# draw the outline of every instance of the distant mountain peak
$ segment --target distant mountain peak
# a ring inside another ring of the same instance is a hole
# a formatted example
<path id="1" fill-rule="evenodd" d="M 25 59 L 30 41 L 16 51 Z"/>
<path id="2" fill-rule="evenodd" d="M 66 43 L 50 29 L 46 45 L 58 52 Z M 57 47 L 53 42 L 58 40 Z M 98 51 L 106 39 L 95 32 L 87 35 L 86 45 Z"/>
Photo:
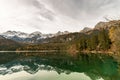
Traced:
<path id="1" fill-rule="evenodd" d="M 68 31 L 61 32 L 63 31 L 59 31 L 54 35 L 57 36 L 66 34 L 70 34 L 69 33 Z"/>
<path id="2" fill-rule="evenodd" d="M 104 29 L 108 29 L 114 26 L 119 26 L 120 22 L 120 20 L 111 20 L 113 21 L 105 22 L 100 22 L 96 24 L 94 29 L 99 29 L 97 30 Z"/>
<path id="3" fill-rule="evenodd" d="M 37 31 L 34 32 L 30 34 L 43 34 L 41 32 Z"/>
<path id="4" fill-rule="evenodd" d="M 50 38 L 56 36 L 67 34 L 70 32 L 66 31 L 63 32 L 59 31 L 57 33 L 53 34 L 43 34 L 39 31 L 37 31 L 30 33 L 30 34 L 19 31 L 14 31 L 8 30 L 10 31 L 7 31 L 3 33 L 0 34 L 2 36 L 6 38 L 7 39 L 9 39 L 20 42 L 27 42 L 31 43 L 32 42 L 33 43 L 38 41 L 39 40 L 45 39 L 46 38 Z"/>
<path id="5" fill-rule="evenodd" d="M 103 29 L 107 27 L 108 23 L 109 22 L 100 22 L 95 25 L 95 29 Z"/>
<path id="6" fill-rule="evenodd" d="M 86 27 L 84 29 L 79 32 L 84 32 L 82 33 L 92 30 L 92 28 Z"/>
<path id="7" fill-rule="evenodd" d="M 8 31 L 1 34 L 1 35 L 7 38 L 11 38 L 12 37 L 17 36 L 21 38 L 25 38 L 29 35 L 28 34 L 23 32 L 17 31 L 9 31 L 11 30 Z"/>
<path id="8" fill-rule="evenodd" d="M 25 33 L 20 31 L 14 31 L 8 30 L 10 31 L 7 31 L 3 33 L 0 34 L 2 39 L 2 36 L 6 38 L 6 39 L 10 39 L 18 42 L 29 43 L 36 43 L 43 40 L 44 39 L 55 37 L 61 35 L 69 34 L 69 32 L 67 31 L 62 31 L 64 32 L 60 31 L 56 32 L 58 33 L 52 34 L 54 33 L 47 34 L 43 34 L 39 31 L 37 31 L 27 34 L 29 33 Z"/>
<path id="9" fill-rule="evenodd" d="M 42 33 L 38 31 L 36 31 L 32 33 L 30 35 L 29 33 L 29 38 L 37 37 L 41 37 Z"/>

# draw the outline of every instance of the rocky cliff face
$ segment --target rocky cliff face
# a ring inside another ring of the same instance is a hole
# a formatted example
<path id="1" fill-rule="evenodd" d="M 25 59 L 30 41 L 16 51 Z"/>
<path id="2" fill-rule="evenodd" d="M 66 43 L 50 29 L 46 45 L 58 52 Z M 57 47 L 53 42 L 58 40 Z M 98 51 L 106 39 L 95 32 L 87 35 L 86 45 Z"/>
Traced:
<path id="1" fill-rule="evenodd" d="M 96 24 L 94 29 L 99 29 L 97 30 L 104 29 L 109 29 L 114 26 L 119 26 L 120 24 L 120 20 L 112 20 L 114 21 L 104 22 L 100 22 L 97 24 Z"/>
<path id="2" fill-rule="evenodd" d="M 89 31 L 93 29 L 90 29 L 92 28 L 86 27 L 84 29 L 80 31 L 80 32 L 84 33 Z"/>

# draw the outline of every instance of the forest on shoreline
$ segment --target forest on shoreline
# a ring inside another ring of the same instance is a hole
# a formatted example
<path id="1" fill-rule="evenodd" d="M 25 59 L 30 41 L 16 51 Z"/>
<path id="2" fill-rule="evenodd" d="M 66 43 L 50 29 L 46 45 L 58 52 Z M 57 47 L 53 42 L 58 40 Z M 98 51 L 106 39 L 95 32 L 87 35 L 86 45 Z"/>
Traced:
<path id="1" fill-rule="evenodd" d="M 112 20 L 114 21 L 104 22 L 100 22 L 94 27 L 96 28 L 83 32 L 78 32 L 66 34 L 65 35 L 61 35 L 54 37 L 45 39 L 41 42 L 40 40 L 39 43 L 35 44 L 31 44 L 19 43 L 13 41 L 11 42 L 10 40 L 6 39 L 0 39 L 1 45 L 0 44 L 0 49 L 1 51 L 6 50 L 25 51 L 24 50 L 34 51 L 47 50 L 65 50 L 69 52 L 74 53 L 79 51 L 86 52 L 95 52 L 93 51 L 97 52 L 101 51 L 102 52 L 109 52 L 117 54 L 120 54 L 120 34 L 119 36 L 120 32 L 120 20 Z"/>

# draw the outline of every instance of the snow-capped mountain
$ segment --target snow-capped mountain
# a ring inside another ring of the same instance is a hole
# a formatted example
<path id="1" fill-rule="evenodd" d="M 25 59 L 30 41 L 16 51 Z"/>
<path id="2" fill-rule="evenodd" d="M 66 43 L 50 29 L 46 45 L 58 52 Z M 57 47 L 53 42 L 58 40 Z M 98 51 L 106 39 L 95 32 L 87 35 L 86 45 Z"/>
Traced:
<path id="1" fill-rule="evenodd" d="M 68 31 L 64 31 L 64 32 L 59 31 L 55 34 L 53 35 L 57 36 L 66 34 L 70 34 L 69 33 Z"/>
<path id="2" fill-rule="evenodd" d="M 10 39 L 15 36 L 17 36 L 21 38 L 27 38 L 29 34 L 23 32 L 17 31 L 19 32 L 15 31 L 8 31 L 6 32 L 0 34 L 0 35 L 4 36 L 6 38 Z"/>
<path id="3" fill-rule="evenodd" d="M 28 35 L 30 36 L 27 37 L 31 38 L 36 36 L 41 37 L 42 33 L 38 31 L 34 32 Z"/>
<path id="4" fill-rule="evenodd" d="M 53 37 L 56 36 L 67 34 L 70 32 L 66 31 L 62 32 L 58 31 L 57 33 L 53 34 L 42 34 L 42 33 L 38 31 L 31 33 L 30 34 L 18 31 L 9 31 L 5 32 L 0 34 L 0 35 L 8 39 L 9 39 L 19 42 L 25 42 L 34 43 L 38 41 L 39 40 L 40 40 Z"/>

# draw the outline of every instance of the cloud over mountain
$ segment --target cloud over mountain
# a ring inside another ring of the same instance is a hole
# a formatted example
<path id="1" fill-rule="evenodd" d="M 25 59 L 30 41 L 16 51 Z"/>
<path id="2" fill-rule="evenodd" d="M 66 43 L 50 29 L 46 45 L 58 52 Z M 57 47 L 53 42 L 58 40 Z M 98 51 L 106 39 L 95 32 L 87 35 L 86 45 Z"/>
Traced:
<path id="1" fill-rule="evenodd" d="M 73 31 L 78 31 L 83 28 L 87 26 L 93 27 L 96 23 L 102 20 L 104 20 L 104 17 L 111 17 L 115 19 L 119 19 L 120 13 L 119 11 L 120 9 L 119 5 L 120 1 L 118 0 L 78 0 L 0 0 L 0 27 L 1 31 L 14 30 L 27 32 L 31 33 L 30 32 L 38 31 L 38 30 L 44 33 L 56 32 L 60 30 L 62 31 L 66 30 Z"/>

